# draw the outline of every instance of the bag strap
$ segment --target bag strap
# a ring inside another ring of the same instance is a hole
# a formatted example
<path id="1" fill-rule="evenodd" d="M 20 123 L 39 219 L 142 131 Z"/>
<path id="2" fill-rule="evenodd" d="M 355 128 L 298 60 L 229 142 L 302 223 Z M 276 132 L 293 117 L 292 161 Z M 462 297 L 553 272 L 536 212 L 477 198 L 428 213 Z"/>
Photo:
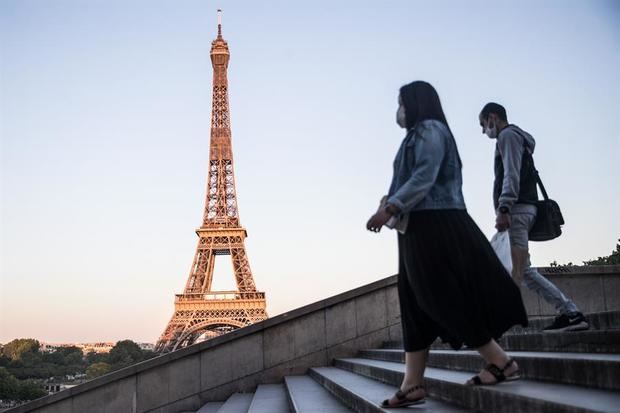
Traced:
<path id="1" fill-rule="evenodd" d="M 540 177 L 537 169 L 534 166 L 535 175 L 536 177 L 536 181 L 540 189 L 542 194 L 545 201 L 549 199 L 548 195 Z"/>
<path id="2" fill-rule="evenodd" d="M 528 143 L 525 137 L 519 130 L 518 128 L 514 127 L 514 125 L 510 125 L 507 127 L 512 127 L 512 130 L 520 136 L 522 137 L 523 142 L 524 146 L 524 150 L 530 157 L 532 161 L 532 165 L 536 179 L 536 182 L 542 193 L 544 200 L 548 200 L 549 198 L 547 192 L 541 179 L 538 171 L 535 165 L 532 153 L 528 151 L 529 147 Z"/>

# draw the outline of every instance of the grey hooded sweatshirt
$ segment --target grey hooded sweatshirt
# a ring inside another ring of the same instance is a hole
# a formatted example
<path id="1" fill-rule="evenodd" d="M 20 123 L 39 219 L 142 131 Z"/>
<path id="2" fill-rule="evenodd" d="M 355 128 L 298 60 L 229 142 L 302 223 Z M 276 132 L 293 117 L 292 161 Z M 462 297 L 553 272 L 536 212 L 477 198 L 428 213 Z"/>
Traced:
<path id="1" fill-rule="evenodd" d="M 536 175 L 532 157 L 536 144 L 534 139 L 531 135 L 515 125 L 509 125 L 500 132 L 497 138 L 495 157 L 495 174 L 494 199 L 496 209 L 507 207 L 512 213 L 531 212 L 534 204 L 538 199 L 536 185 Z"/>

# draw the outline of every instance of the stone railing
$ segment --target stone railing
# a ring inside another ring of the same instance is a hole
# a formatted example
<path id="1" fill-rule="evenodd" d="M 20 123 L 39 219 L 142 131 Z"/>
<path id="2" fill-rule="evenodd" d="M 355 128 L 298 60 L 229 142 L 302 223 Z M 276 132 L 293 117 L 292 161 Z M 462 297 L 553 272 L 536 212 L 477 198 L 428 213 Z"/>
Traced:
<path id="1" fill-rule="evenodd" d="M 400 318 L 396 286 L 397 276 L 392 276 L 192 346 L 119 370 L 86 383 L 10 410 L 15 413 L 31 412 L 58 413 L 133 413 L 152 412 L 163 413 L 197 409 L 208 401 L 223 400 L 235 392 L 253 391 L 259 383 L 280 383 L 285 375 L 305 373 L 308 367 L 329 365 L 334 358 L 353 356 L 360 349 L 378 347 L 383 341 L 401 339 Z M 584 312 L 613 311 L 620 310 L 620 266 L 601 267 L 570 267 L 559 273 L 545 269 L 540 270 L 577 302 Z M 550 315 L 555 312 L 529 291 L 522 290 L 530 316 Z"/>
<path id="2" fill-rule="evenodd" d="M 205 300 L 214 301 L 246 300 L 265 299 L 265 292 L 247 292 L 225 291 L 217 291 L 219 292 L 205 293 L 193 293 L 177 294 L 175 297 L 175 303 L 188 302 L 201 302 Z"/>
<path id="3" fill-rule="evenodd" d="M 400 322 L 395 275 L 227 334 L 114 372 L 86 383 L 10 410 L 15 413 L 30 412 L 102 413 L 173 412 L 197 409 L 208 401 L 224 400 L 234 392 L 252 391 L 260 383 L 278 383 L 287 375 L 305 373 L 308 367 L 326 365 L 334 358 L 354 355 L 358 349 L 379 346 L 383 341 L 400 339 Z"/>
<path id="4" fill-rule="evenodd" d="M 574 301 L 583 313 L 587 313 L 620 310 L 620 265 L 610 265 L 608 266 L 582 266 L 560 267 L 547 267 L 539 268 L 540 272 L 558 287 L 566 296 Z M 530 317 L 556 315 L 556 310 L 537 294 L 522 287 L 522 296 Z"/>

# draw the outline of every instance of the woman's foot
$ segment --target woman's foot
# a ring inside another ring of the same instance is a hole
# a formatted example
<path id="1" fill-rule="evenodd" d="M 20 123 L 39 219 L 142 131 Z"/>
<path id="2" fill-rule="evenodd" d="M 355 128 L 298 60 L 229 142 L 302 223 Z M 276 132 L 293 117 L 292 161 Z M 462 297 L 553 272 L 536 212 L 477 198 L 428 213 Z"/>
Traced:
<path id="1" fill-rule="evenodd" d="M 423 385 L 415 385 L 408 387 L 403 387 L 392 396 L 392 398 L 384 400 L 381 406 L 383 408 L 390 408 L 405 407 L 424 403 L 427 395 L 426 391 Z"/>
<path id="2" fill-rule="evenodd" d="M 514 359 L 509 359 L 502 369 L 493 364 L 488 365 L 476 376 L 467 381 L 466 385 L 494 385 L 504 381 L 513 381 L 521 378 L 519 367 L 517 363 Z"/>

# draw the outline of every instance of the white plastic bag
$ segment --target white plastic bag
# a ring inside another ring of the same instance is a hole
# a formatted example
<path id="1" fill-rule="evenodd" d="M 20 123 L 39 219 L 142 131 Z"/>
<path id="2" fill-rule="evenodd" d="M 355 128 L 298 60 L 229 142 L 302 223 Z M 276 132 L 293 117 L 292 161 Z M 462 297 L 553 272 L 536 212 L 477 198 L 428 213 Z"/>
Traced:
<path id="1" fill-rule="evenodd" d="M 503 265 L 507 269 L 508 274 L 512 276 L 512 263 L 510 242 L 508 230 L 502 232 L 497 232 L 492 238 L 490 242 L 495 252 Z"/>

